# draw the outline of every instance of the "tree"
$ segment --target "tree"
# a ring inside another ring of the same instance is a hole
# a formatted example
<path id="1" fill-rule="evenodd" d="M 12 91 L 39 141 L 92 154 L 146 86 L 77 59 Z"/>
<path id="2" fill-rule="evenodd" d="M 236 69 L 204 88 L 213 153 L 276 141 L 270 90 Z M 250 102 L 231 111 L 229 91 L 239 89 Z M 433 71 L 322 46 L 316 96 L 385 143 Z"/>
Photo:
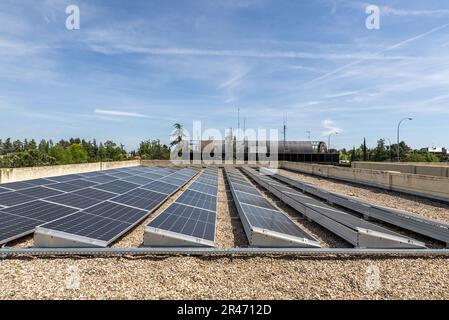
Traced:
<path id="1" fill-rule="evenodd" d="M 58 165 L 59 164 L 70 164 L 73 162 L 71 153 L 67 152 L 67 151 L 62 145 L 58 143 L 49 150 L 49 155 L 55 159 Z"/>
<path id="2" fill-rule="evenodd" d="M 366 138 L 364 138 L 363 145 L 362 144 L 363 156 L 363 161 L 367 161 L 368 159 L 368 155 L 366 143 Z"/>
<path id="3" fill-rule="evenodd" d="M 67 148 L 67 152 L 70 154 L 72 163 L 87 163 L 88 161 L 88 154 L 81 144 L 77 143 L 73 144 Z"/>
<path id="4" fill-rule="evenodd" d="M 33 139 L 31 139 L 27 145 L 26 151 L 27 150 L 35 150 L 37 149 L 37 145 L 35 140 Z"/>
<path id="5" fill-rule="evenodd" d="M 149 159 L 168 160 L 170 157 L 170 152 L 169 148 L 165 145 L 161 145 L 160 140 L 145 140 L 147 141 L 142 141 L 139 146 L 138 152 L 139 156 L 143 159 Z"/>
<path id="6" fill-rule="evenodd" d="M 12 148 L 14 153 L 16 153 L 20 152 L 24 150 L 22 142 L 19 140 L 15 140 L 12 144 Z"/>
<path id="7" fill-rule="evenodd" d="M 39 144 L 38 149 L 40 152 L 44 153 L 48 153 L 49 147 L 48 141 L 47 143 L 45 139 L 42 139 Z"/>
<path id="8" fill-rule="evenodd" d="M 13 148 L 11 143 L 11 139 L 9 138 L 7 138 L 3 144 L 3 152 L 4 154 L 8 154 L 13 152 Z"/>
<path id="9" fill-rule="evenodd" d="M 439 162 L 440 160 L 440 158 L 434 154 L 428 152 L 424 152 L 414 151 L 407 155 L 406 160 L 408 162 Z"/>
<path id="10" fill-rule="evenodd" d="M 372 150 L 370 159 L 374 160 L 375 161 L 385 161 L 389 159 L 389 156 L 388 151 L 385 145 L 385 141 L 384 139 L 380 139 L 377 143 L 377 147 L 373 150 Z"/>

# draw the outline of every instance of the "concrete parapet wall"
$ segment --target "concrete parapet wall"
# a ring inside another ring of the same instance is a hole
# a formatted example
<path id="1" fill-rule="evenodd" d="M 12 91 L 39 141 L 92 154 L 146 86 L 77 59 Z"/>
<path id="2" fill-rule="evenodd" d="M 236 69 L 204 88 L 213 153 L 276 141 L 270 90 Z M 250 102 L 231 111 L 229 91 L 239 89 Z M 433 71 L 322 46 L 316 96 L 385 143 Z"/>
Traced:
<path id="1" fill-rule="evenodd" d="M 76 173 L 80 173 L 104 170 L 116 168 L 131 167 L 140 165 L 140 160 L 132 160 L 130 161 L 104 162 L 77 164 L 66 165 L 48 166 L 36 167 L 14 168 L 0 168 L 0 183 L 6 183 L 40 178 L 64 175 Z"/>
<path id="2" fill-rule="evenodd" d="M 434 176 L 441 177 L 449 177 L 449 163 L 394 163 L 372 162 L 352 162 L 352 168 L 357 169 L 370 169 L 374 170 L 395 171 L 403 173 Z"/>
<path id="3" fill-rule="evenodd" d="M 280 167 L 282 168 L 322 177 L 335 179 L 363 185 L 382 188 L 388 190 L 397 191 L 413 195 L 416 195 L 438 200 L 449 202 L 449 178 L 445 177 L 437 177 L 435 176 L 387 171 L 329 166 L 313 164 L 282 162 Z"/>

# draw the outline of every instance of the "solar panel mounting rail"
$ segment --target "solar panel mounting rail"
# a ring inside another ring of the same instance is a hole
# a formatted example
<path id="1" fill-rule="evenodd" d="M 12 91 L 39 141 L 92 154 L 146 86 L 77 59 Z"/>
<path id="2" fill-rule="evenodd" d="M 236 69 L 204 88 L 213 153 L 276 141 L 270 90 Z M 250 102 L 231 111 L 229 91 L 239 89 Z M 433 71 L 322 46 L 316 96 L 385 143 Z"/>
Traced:
<path id="1" fill-rule="evenodd" d="M 282 201 L 302 214 L 306 217 L 332 232 L 358 248 L 381 248 L 398 249 L 411 248 L 422 249 L 426 248 L 425 244 L 421 242 L 379 226 L 332 207 L 300 192 L 284 185 L 283 185 L 272 178 L 251 168 L 243 167 L 242 170 L 260 185 L 266 189 Z"/>

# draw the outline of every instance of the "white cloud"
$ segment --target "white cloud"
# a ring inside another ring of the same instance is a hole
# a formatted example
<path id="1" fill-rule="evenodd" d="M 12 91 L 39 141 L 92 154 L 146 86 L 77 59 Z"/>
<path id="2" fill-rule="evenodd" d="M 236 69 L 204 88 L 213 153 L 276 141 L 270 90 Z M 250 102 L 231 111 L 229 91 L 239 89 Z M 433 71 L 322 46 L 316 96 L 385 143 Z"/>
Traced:
<path id="1" fill-rule="evenodd" d="M 326 119 L 322 121 L 322 126 L 323 126 L 325 130 L 321 132 L 322 136 L 328 136 L 328 135 L 336 132 L 337 133 L 342 133 L 343 131 L 343 129 L 338 126 L 337 125 L 332 119 Z"/>
<path id="2" fill-rule="evenodd" d="M 124 117 L 143 118 L 150 118 L 149 116 L 139 113 L 134 112 L 130 112 L 113 110 L 99 109 L 95 109 L 94 112 L 95 114 L 100 115 L 107 116 Z"/>

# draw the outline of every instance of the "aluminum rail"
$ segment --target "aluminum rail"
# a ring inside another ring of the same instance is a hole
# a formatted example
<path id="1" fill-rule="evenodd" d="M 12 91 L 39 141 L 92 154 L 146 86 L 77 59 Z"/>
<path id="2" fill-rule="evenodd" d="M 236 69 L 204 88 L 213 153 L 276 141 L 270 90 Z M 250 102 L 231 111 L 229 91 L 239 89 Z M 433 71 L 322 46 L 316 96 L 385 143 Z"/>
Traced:
<path id="1" fill-rule="evenodd" d="M 267 255 L 284 256 L 288 255 L 299 256 L 376 256 L 395 257 L 399 256 L 404 257 L 425 257 L 438 256 L 449 257 L 449 249 L 369 249 L 347 248 L 231 248 L 227 249 L 223 248 L 147 248 L 143 247 L 137 248 L 11 248 L 8 247 L 0 249 L 0 258 L 6 258 L 16 256 L 81 256 L 92 257 L 115 256 L 158 256 L 162 255 L 185 256 L 260 256 Z"/>

